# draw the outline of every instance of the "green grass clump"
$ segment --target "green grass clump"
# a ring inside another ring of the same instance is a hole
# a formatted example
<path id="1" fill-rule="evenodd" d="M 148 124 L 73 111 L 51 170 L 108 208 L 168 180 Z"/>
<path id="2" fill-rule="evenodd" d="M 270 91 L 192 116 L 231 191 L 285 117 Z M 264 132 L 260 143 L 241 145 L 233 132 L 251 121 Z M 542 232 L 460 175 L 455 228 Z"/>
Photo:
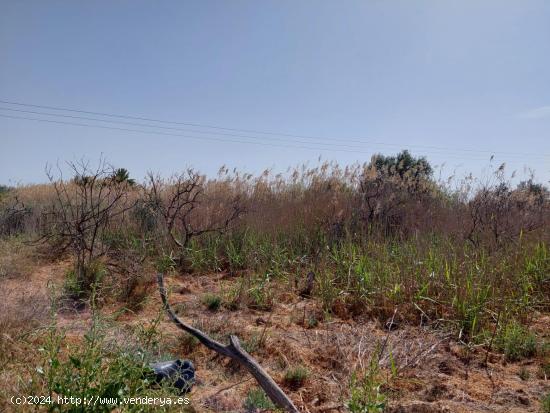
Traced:
<path id="1" fill-rule="evenodd" d="M 73 299 L 79 299 L 87 297 L 91 293 L 93 289 L 97 289 L 101 284 L 107 273 L 106 267 L 102 262 L 95 260 L 80 269 L 80 274 L 78 274 L 76 269 L 72 269 L 67 271 L 63 288 L 66 296 Z"/>
<path id="2" fill-rule="evenodd" d="M 242 341 L 242 346 L 247 353 L 252 354 L 256 352 L 263 346 L 264 340 L 263 336 L 257 333 L 253 333 L 250 337 L 245 340 Z"/>
<path id="3" fill-rule="evenodd" d="M 222 287 L 222 292 L 223 298 L 222 303 L 225 308 L 231 311 L 235 311 L 239 309 L 242 300 L 241 295 L 242 295 L 243 285 L 242 278 L 240 278 L 239 281 L 232 286 L 226 287 Z"/>
<path id="4" fill-rule="evenodd" d="M 516 322 L 511 322 L 505 326 L 502 332 L 496 337 L 496 347 L 505 354 L 505 359 L 512 362 L 531 357 L 536 354 L 537 346 L 536 336 L 522 325 Z"/>
<path id="5" fill-rule="evenodd" d="M 305 367 L 301 366 L 290 368 L 285 372 L 284 381 L 289 387 L 293 389 L 297 389 L 303 386 L 309 375 L 309 371 Z"/>
<path id="6" fill-rule="evenodd" d="M 156 270 L 162 273 L 167 273 L 172 271 L 176 268 L 177 264 L 176 260 L 175 259 L 172 255 L 173 254 L 162 254 L 157 257 L 156 260 L 155 264 Z"/>
<path id="7" fill-rule="evenodd" d="M 220 308 L 222 303 L 222 299 L 219 295 L 213 294 L 206 294 L 203 298 L 203 302 L 210 311 L 216 311 Z"/>
<path id="8" fill-rule="evenodd" d="M 250 288 L 246 290 L 246 300 L 249 307 L 258 310 L 267 311 L 272 309 L 273 305 L 273 293 L 271 289 L 271 279 L 269 273 L 262 276 L 251 277 L 249 281 Z"/>
<path id="9" fill-rule="evenodd" d="M 244 403 L 244 407 L 249 411 L 253 411 L 265 409 L 275 409 L 275 406 L 262 389 L 258 388 L 254 388 L 249 391 L 246 398 Z"/>

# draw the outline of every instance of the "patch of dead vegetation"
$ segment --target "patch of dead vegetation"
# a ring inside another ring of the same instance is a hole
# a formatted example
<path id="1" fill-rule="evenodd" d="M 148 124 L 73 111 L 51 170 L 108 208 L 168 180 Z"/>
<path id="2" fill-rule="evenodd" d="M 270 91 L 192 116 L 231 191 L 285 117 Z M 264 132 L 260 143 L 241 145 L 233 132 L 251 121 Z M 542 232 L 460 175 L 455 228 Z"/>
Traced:
<path id="1" fill-rule="evenodd" d="M 213 314 L 199 303 L 203 293 L 221 294 L 221 284 L 218 276 L 205 276 L 195 277 L 187 275 L 170 279 L 173 291 L 185 291 L 185 295 L 172 295 L 172 303 L 185 302 L 184 317 L 220 339 L 236 333 L 244 343 L 252 337 L 263 336 L 262 343 L 253 354 L 279 384 L 284 385 L 284 373 L 289 367 L 304 366 L 310 374 L 303 387 L 296 389 L 285 387 L 299 408 L 309 412 L 345 411 L 350 374 L 356 369 L 364 368 L 375 351 L 383 347 L 379 362 L 382 373 L 389 379 L 386 389 L 390 400 L 389 411 L 402 412 L 432 412 L 519 411 L 537 411 L 540 398 L 548 388 L 548 382 L 531 375 L 529 381 L 522 381 L 517 375 L 518 363 L 505 363 L 501 356 L 491 353 L 486 365 L 487 352 L 478 348 L 469 349 L 454 341 L 449 334 L 435 331 L 427 327 L 416 327 L 399 323 L 395 330 L 389 331 L 377 320 L 330 317 L 322 315 L 314 301 L 294 296 L 293 300 L 277 301 L 269 312 L 243 308 L 234 311 L 222 310 Z M 189 353 L 182 355 L 194 360 L 201 383 L 192 392 L 193 402 L 210 411 L 242 411 L 242 401 L 254 382 L 239 383 L 244 373 L 200 346 L 184 347 Z M 315 314 L 318 319 L 314 326 L 307 323 L 308 314 Z M 173 330 L 169 322 L 163 322 L 162 329 Z M 392 378 L 392 367 L 398 371 L 396 377 Z M 190 341 L 180 336 L 180 343 Z M 216 388 L 225 389 L 217 393 Z"/>
<path id="2" fill-rule="evenodd" d="M 0 280 L 4 279 L 30 276 L 30 275 L 36 267 L 38 259 L 35 250 L 21 239 L 13 237 L 14 238 L 0 238 Z"/>
<path id="3" fill-rule="evenodd" d="M 238 281 L 234 278 L 214 275 L 167 277 L 171 292 L 170 301 L 182 310 L 180 316 L 223 342 L 229 334 L 238 334 L 243 344 L 278 383 L 282 385 L 301 410 L 311 412 L 345 412 L 351 373 L 366 368 L 372 356 L 378 351 L 380 371 L 387 382 L 382 390 L 389 396 L 389 412 L 538 412 L 540 398 L 549 390 L 548 379 L 537 374 L 539 359 L 507 364 L 501 355 L 473 347 L 469 348 L 456 342 L 450 335 L 424 327 L 400 323 L 394 328 L 389 329 L 377 319 L 329 316 L 321 311 L 316 301 L 286 294 L 286 300 L 276 300 L 270 312 L 244 306 L 232 311 L 222 308 L 215 312 L 208 310 L 201 301 L 205 294 L 223 295 L 225 288 Z M 193 360 L 197 370 L 197 383 L 190 395 L 196 411 L 223 412 L 244 411 L 243 402 L 255 383 L 237 365 L 214 354 L 178 330 L 161 313 L 161 304 L 155 289 L 149 289 L 145 304 L 138 310 L 121 313 L 111 325 L 113 343 L 126 340 L 131 331 L 156 319 L 161 314 L 158 340 L 164 353 Z M 30 360 L 28 353 L 34 339 L 23 340 L 24 345 L 18 345 L 17 334 L 36 330 L 47 318 L 49 303 L 47 284 L 51 280 L 58 280 L 64 270 L 58 266 L 44 266 L 26 280 L 9 279 L 2 282 L 5 291 L 11 291 L 0 304 L 2 338 L 0 351 L 11 362 L 5 363 L 0 378 L 5 393 L 21 391 L 19 382 L 14 377 L 23 377 L 20 364 Z M 85 333 L 90 318 L 88 313 L 58 314 L 58 321 L 75 341 Z M 285 386 L 285 371 L 303 365 L 309 376 L 300 387 Z M 113 303 L 101 308 L 104 313 L 115 314 L 120 308 Z M 529 371 L 528 380 L 521 379 L 518 373 L 522 367 Z M 535 327 L 544 331 L 544 320 Z M 307 323 L 311 315 L 317 323 Z"/>

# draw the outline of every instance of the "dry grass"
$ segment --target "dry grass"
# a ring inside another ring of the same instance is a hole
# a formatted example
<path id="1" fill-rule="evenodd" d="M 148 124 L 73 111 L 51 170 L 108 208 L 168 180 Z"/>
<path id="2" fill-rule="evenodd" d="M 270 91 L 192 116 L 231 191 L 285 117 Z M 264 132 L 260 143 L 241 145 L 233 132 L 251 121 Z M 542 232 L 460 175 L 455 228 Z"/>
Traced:
<path id="1" fill-rule="evenodd" d="M 202 304 L 205 294 L 223 295 L 225 290 L 238 287 L 239 278 L 209 275 L 168 278 L 172 302 L 182 317 L 222 341 L 230 334 L 238 334 L 243 344 L 285 389 L 300 407 L 312 412 L 331 411 L 344 411 L 350 390 L 350 377 L 355 373 L 368 373 L 370 360 L 376 353 L 379 369 L 376 377 L 392 406 L 419 406 L 436 411 L 507 411 L 514 406 L 521 411 L 535 411 L 547 381 L 537 373 L 538 361 L 525 364 L 530 373 L 527 381 L 518 378 L 518 363 L 504 363 L 504 355 L 491 351 L 488 358 L 484 348 L 461 346 L 452 335 L 425 327 L 412 326 L 396 321 L 407 318 L 399 308 L 392 317 L 398 327 L 389 331 L 386 325 L 366 315 L 353 319 L 324 314 L 316 299 L 304 299 L 286 291 L 286 284 L 280 280 L 273 283 L 274 304 L 269 311 L 260 311 L 243 306 L 235 311 L 222 308 L 213 313 Z M 46 286 L 49 277 L 58 282 L 64 270 L 62 266 L 45 268 L 29 279 L 27 286 L 34 295 L 11 292 L 3 309 L 3 329 L 11 339 L 2 343 L 2 354 L 7 355 L 2 374 L 3 395 L 22 393 L 30 389 L 24 381 L 33 376 L 32 370 L 43 362 L 36 348 L 44 345 L 45 333 L 35 329 L 48 321 Z M 249 380 L 237 366 L 219 358 L 181 333 L 163 316 L 152 337 L 158 350 L 152 357 L 180 357 L 192 359 L 197 368 L 198 382 L 191 395 L 195 411 L 244 411 L 243 402 L 255 387 L 253 380 Z M 136 332 L 147 330 L 160 313 L 160 301 L 154 288 L 149 291 L 146 304 L 139 313 L 127 312 L 104 326 L 109 348 L 135 351 L 130 337 Z M 57 323 L 67 330 L 67 350 L 82 342 L 83 335 L 89 331 L 90 313 L 65 312 L 57 314 Z M 307 379 L 298 387 L 288 381 L 288 374 L 297 366 L 303 366 L 308 372 Z M 543 317 L 535 329 L 543 337 L 548 331 Z M 119 306 L 114 303 L 104 306 L 102 313 L 114 314 Z M 311 316 L 317 319 L 316 325 L 306 323 Z M 34 390 L 43 389 L 44 383 L 38 381 Z"/>
<path id="2" fill-rule="evenodd" d="M 34 368 L 41 361 L 37 350 L 41 344 L 42 329 L 49 323 L 49 315 L 50 301 L 44 290 L 46 286 L 36 291 L 36 281 L 30 285 L 20 279 L 14 280 L 0 280 L 0 288 L 2 292 L 0 304 L 0 409 L 13 410 L 14 407 L 9 405 L 8 401 L 11 396 L 24 394 L 29 392 L 33 385 L 29 381 L 32 376 Z"/>
<path id="3" fill-rule="evenodd" d="M 38 261 L 37 254 L 34 248 L 28 245 L 20 238 L 13 238 L 1 239 L 0 237 L 0 279 L 24 277 L 30 275 L 35 268 Z"/>
<path id="4" fill-rule="evenodd" d="M 149 195 L 147 185 L 128 185 L 119 210 L 129 209 L 111 220 L 102 230 L 94 263 L 96 270 L 89 295 L 104 314 L 120 314 L 107 328 L 106 337 L 120 337 L 159 319 L 160 305 L 152 276 L 157 269 L 171 275 L 172 301 L 179 314 L 220 341 L 235 333 L 304 411 L 344 411 L 352 409 L 372 412 L 385 403 L 391 411 L 536 411 L 547 387 L 548 343 L 548 315 L 550 311 L 550 202 L 547 189 L 530 181 L 514 188 L 499 167 L 488 181 L 437 182 L 423 169 L 402 169 L 402 162 L 377 169 L 375 158 L 371 163 L 343 168 L 333 164 L 297 168 L 284 176 L 272 176 L 268 171 L 257 177 L 221 169 L 218 179 L 198 178 L 196 205 L 180 217 L 177 211 L 168 211 L 179 224 L 168 226 Z M 66 258 L 63 265 L 36 268 L 35 249 L 22 241 L 38 238 L 53 220 L 44 218 L 56 201 L 51 185 L 20 187 L 4 196 L 0 206 L 1 234 L 13 234 L 0 239 L 0 279 L 8 298 L 0 303 L 2 336 L 0 343 L 7 365 L 1 376 L 8 392 L 24 391 L 28 387 L 13 377 L 31 377 L 24 364 L 38 362 L 32 351 L 44 337 L 36 329 L 43 324 L 48 300 L 46 285 L 51 278 L 66 292 L 73 259 L 70 247 L 62 252 L 55 248 L 60 239 L 53 237 L 50 249 L 59 258 Z M 252 380 L 244 380 L 241 369 L 216 357 L 162 319 L 149 337 L 155 344 L 157 357 L 172 355 L 194 360 L 200 380 L 191 394 L 196 411 L 243 411 L 243 403 L 264 403 Z M 90 298 L 84 301 L 85 312 L 58 312 L 58 325 L 68 328 L 70 344 L 80 343 L 90 323 Z M 214 222 L 221 222 L 236 206 L 247 211 L 223 230 L 194 235 L 183 248 L 173 241 L 189 229 L 208 228 Z M 165 211 L 169 209 L 174 180 L 155 180 Z M 114 354 L 138 344 L 128 345 L 109 339 Z M 310 273 L 315 276 L 307 294 L 303 294 Z"/>

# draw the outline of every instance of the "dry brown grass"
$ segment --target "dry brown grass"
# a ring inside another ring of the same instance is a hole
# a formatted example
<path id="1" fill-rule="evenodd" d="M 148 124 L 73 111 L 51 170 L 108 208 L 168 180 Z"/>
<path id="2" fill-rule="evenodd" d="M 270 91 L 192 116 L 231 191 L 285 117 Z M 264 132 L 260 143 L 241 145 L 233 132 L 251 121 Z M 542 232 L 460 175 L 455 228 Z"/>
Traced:
<path id="1" fill-rule="evenodd" d="M 314 167 L 299 167 L 284 176 L 265 173 L 256 177 L 222 169 L 217 179 L 200 179 L 203 198 L 184 224 L 199 228 L 207 226 L 238 202 L 248 213 L 233 222 L 228 231 L 195 237 L 185 249 L 175 249 L 159 216 L 150 205 L 141 186 L 128 186 L 125 201 L 136 206 L 107 224 L 101 236 L 98 263 L 103 278 L 95 285 L 96 301 L 104 314 L 130 308 L 110 326 L 109 337 L 119 337 L 126 328 L 136 329 L 158 317 L 160 304 L 153 282 L 154 270 L 167 271 L 173 289 L 171 299 L 179 315 L 220 340 L 235 333 L 304 411 L 343 411 L 354 385 L 351 379 L 356 375 L 380 384 L 380 389 L 393 405 L 401 404 L 408 411 L 510 411 L 536 411 L 548 380 L 537 372 L 547 364 L 548 320 L 550 216 L 548 191 L 530 184 L 513 188 L 498 169 L 490 181 L 480 182 L 470 179 L 457 183 L 418 180 L 377 171 L 367 164 L 344 168 L 327 163 Z M 0 278 L 6 297 L 0 304 L 0 347 L 6 367 L 0 376 L 7 392 L 23 391 L 26 387 L 17 377 L 29 377 L 22 365 L 33 362 L 40 335 L 28 335 L 43 324 L 47 306 L 46 282 L 53 278 L 61 288 L 70 263 L 59 268 L 43 267 L 35 271 L 34 249 L 21 241 L 36 238 L 44 228 L 43 214 L 55 199 L 50 185 L 20 187 L 4 198 L 0 211 L 16 196 L 27 208 L 17 237 L 0 239 Z M 255 382 L 243 380 L 241 371 L 184 336 L 163 318 L 154 338 L 164 352 L 194 360 L 200 379 L 191 396 L 197 411 L 239 411 Z M 507 338 L 502 332 L 516 324 L 514 340 L 535 333 L 538 347 L 535 356 L 507 364 L 495 344 Z M 74 314 L 58 313 L 59 324 L 69 329 L 69 338 L 78 343 L 91 317 L 75 310 Z M 310 373 L 300 386 L 286 383 L 285 375 L 296 366 L 302 366 Z M 308 299 L 299 295 L 309 271 L 315 273 L 314 286 Z M 219 297 L 221 305 L 213 312 L 203 303 L 205 295 Z M 529 370 L 530 380 L 518 379 L 518 369 Z M 170 180 L 158 182 L 168 194 L 173 188 Z M 370 361 L 376 356 L 379 368 L 373 372 Z"/>
<path id="2" fill-rule="evenodd" d="M 20 238 L 13 238 L 1 239 L 0 237 L 0 279 L 7 278 L 15 278 L 29 276 L 35 268 L 39 261 L 35 248 L 34 248 L 26 243 Z"/>
<path id="3" fill-rule="evenodd" d="M 37 280 L 26 283 L 32 279 L 30 273 L 25 281 L 20 278 L 0 281 L 0 288 L 2 292 L 0 302 L 0 408 L 10 412 L 15 408 L 8 403 L 9 397 L 28 393 L 32 387 L 32 383 L 29 383 L 34 369 L 40 361 L 38 350 L 42 340 L 42 334 L 41 329 L 48 324 L 50 303 L 48 296 L 45 291 L 46 284 L 37 289 Z"/>

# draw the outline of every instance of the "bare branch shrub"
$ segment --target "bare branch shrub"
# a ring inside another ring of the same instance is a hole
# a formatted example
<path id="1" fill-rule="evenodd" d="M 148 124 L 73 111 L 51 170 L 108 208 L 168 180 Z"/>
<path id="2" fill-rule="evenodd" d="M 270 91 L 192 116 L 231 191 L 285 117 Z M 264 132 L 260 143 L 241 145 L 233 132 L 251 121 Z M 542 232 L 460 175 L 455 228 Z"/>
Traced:
<path id="1" fill-rule="evenodd" d="M 477 247 L 482 243 L 498 248 L 505 244 L 516 241 L 521 235 L 537 230 L 543 226 L 545 217 L 548 212 L 548 194 L 544 187 L 534 184 L 532 180 L 521 183 L 513 190 L 510 183 L 504 179 L 504 164 L 495 172 L 496 184 L 488 183 L 479 188 L 473 197 L 467 204 L 467 209 L 469 218 L 469 224 L 466 231 L 466 238 Z"/>
<path id="2" fill-rule="evenodd" d="M 149 174 L 145 190 L 146 197 L 148 204 L 160 218 L 160 222 L 169 241 L 182 252 L 188 247 L 191 239 L 207 233 L 213 232 L 224 233 L 233 222 L 241 216 L 244 211 L 239 196 L 222 198 L 215 198 L 213 192 L 208 186 L 205 177 L 189 168 L 186 172 L 172 177 L 166 180 L 157 175 Z"/>
<path id="3" fill-rule="evenodd" d="M 91 169 L 88 163 L 82 162 L 68 164 L 74 175 L 72 180 L 64 180 L 60 167 L 56 176 L 49 167 L 47 175 L 55 191 L 55 199 L 44 214 L 42 240 L 53 244 L 58 248 L 59 252 L 70 251 L 74 258 L 74 275 L 77 287 L 81 291 L 86 292 L 96 280 L 95 272 L 97 260 L 104 256 L 108 250 L 108 244 L 103 242 L 107 231 L 123 224 L 125 213 L 133 207 L 133 203 L 129 201 L 129 182 L 118 180 L 114 169 L 102 159 L 96 169 Z"/>
<path id="4" fill-rule="evenodd" d="M 30 212 L 30 208 L 23 203 L 19 198 L 17 194 L 10 196 L 6 196 L 6 199 L 2 199 L 2 204 L 0 207 L 0 235 L 5 236 L 10 236 L 25 232 L 25 218 Z"/>

